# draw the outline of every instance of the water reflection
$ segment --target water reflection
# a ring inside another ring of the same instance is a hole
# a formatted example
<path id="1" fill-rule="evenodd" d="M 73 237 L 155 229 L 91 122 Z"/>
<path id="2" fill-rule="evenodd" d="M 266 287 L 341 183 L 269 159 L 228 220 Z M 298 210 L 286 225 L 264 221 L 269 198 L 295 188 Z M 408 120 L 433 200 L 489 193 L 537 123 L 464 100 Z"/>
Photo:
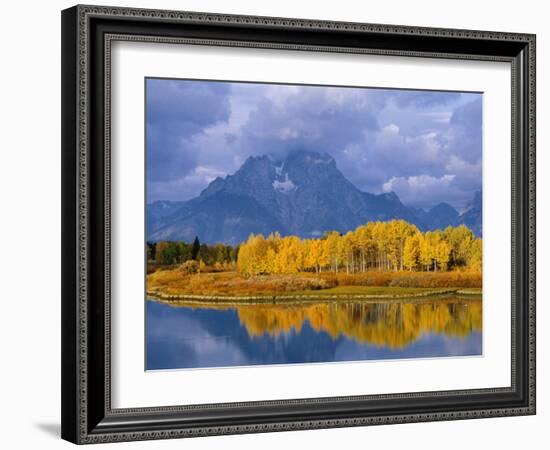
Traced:
<path id="1" fill-rule="evenodd" d="M 202 305 L 181 303 L 170 305 L 147 301 L 147 369 L 188 367 L 203 367 L 306 362 L 319 362 L 462 355 L 475 355 L 481 353 L 482 305 L 480 297 L 472 298 L 450 296 L 421 302 L 384 302 L 380 303 L 352 302 L 328 302 L 281 305 Z"/>

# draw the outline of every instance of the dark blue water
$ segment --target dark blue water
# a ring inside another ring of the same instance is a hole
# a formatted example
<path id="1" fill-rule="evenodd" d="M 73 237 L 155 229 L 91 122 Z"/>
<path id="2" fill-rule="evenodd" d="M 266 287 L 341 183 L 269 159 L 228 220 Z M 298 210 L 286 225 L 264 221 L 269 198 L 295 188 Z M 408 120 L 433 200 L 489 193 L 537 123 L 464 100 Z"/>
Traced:
<path id="1" fill-rule="evenodd" d="M 382 303 L 378 304 L 352 303 L 324 303 L 301 305 L 256 305 L 225 307 L 181 305 L 177 307 L 149 300 L 146 303 L 146 370 L 211 367 L 369 360 L 382 359 L 480 355 L 482 351 L 481 312 L 481 299 L 448 298 L 420 303 Z"/>

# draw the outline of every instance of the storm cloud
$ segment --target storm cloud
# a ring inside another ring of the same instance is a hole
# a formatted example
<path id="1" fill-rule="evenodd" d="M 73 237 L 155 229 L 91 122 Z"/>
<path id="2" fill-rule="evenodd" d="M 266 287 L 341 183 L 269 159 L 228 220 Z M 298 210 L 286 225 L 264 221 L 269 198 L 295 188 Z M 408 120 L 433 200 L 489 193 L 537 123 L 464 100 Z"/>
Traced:
<path id="1" fill-rule="evenodd" d="M 450 92 L 290 85 L 179 80 L 149 79 L 147 83 L 147 185 L 148 202 L 159 200 L 186 200 L 196 196 L 216 177 L 234 173 L 249 156 L 266 154 L 278 161 L 297 149 L 330 154 L 343 174 L 361 190 L 373 193 L 394 191 L 409 206 L 428 208 L 444 200 L 459 209 L 464 207 L 481 187 L 482 135 L 482 94 Z"/>

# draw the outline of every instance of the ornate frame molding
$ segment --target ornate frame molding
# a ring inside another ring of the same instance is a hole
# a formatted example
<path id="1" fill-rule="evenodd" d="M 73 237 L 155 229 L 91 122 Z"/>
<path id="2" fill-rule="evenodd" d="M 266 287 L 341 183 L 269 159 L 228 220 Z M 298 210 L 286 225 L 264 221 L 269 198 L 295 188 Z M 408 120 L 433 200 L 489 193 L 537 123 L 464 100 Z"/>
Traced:
<path id="1" fill-rule="evenodd" d="M 64 195 L 63 221 L 65 225 L 63 261 L 63 378 L 72 382 L 63 388 L 63 437 L 76 443 L 90 443 L 323 428 L 535 414 L 535 408 L 535 43 L 535 35 L 523 34 L 294 19 L 90 6 L 77 6 L 63 12 L 64 41 L 66 46 L 63 51 L 64 99 L 63 157 L 65 161 L 63 187 L 72 191 Z M 116 40 L 203 45 L 236 46 L 275 49 L 393 55 L 401 56 L 504 61 L 512 64 L 512 135 L 513 175 L 512 241 L 513 245 L 512 326 L 512 386 L 508 388 L 346 397 L 155 408 L 112 410 L 110 399 L 110 91 L 111 43 Z M 169 426 L 170 415 L 200 410 L 207 414 L 210 409 L 249 407 L 274 407 L 318 405 L 354 400 L 368 401 L 397 399 L 410 402 L 427 397 L 462 397 L 473 399 L 477 396 L 517 393 L 518 383 L 523 383 L 527 397 L 503 407 L 494 406 L 406 413 L 376 414 L 313 419 L 210 425 Z M 121 27 L 130 20 L 145 27 L 152 21 L 176 27 L 190 25 L 207 28 L 239 26 L 253 34 L 258 30 L 268 30 L 273 33 L 319 30 L 345 36 L 350 33 L 376 37 L 382 41 L 385 37 L 416 38 L 468 41 L 473 49 L 482 42 L 498 42 L 508 53 L 485 54 L 465 51 L 447 53 L 436 48 L 421 50 L 409 49 L 271 42 L 259 40 L 158 36 L 135 33 L 106 31 L 102 34 L 92 30 L 92 22 L 99 19 L 121 22 Z M 94 115 L 89 114 L 98 93 L 91 79 L 99 74 L 95 57 L 99 47 L 92 40 L 99 35 L 103 51 L 101 62 L 104 75 L 102 102 L 104 117 L 101 142 L 103 147 L 102 180 L 93 177 L 95 168 L 91 164 Z M 92 290 L 97 289 L 90 271 L 98 261 L 90 256 L 95 250 L 90 235 L 98 220 L 103 221 L 102 246 L 103 276 L 103 323 L 98 325 L 92 317 Z M 103 407 L 91 406 L 90 395 L 97 390 L 90 380 L 91 351 L 101 341 L 103 345 L 104 364 Z M 516 325 L 520 325 L 526 351 L 517 359 Z M 96 183 L 103 183 L 101 201 L 94 190 Z M 104 217 L 97 217 L 99 211 L 91 205 L 100 202 Z M 529 294 L 521 299 L 516 294 L 523 288 Z M 522 373 L 516 373 L 517 363 L 522 367 Z M 523 304 L 523 318 L 516 315 L 522 308 Z"/>

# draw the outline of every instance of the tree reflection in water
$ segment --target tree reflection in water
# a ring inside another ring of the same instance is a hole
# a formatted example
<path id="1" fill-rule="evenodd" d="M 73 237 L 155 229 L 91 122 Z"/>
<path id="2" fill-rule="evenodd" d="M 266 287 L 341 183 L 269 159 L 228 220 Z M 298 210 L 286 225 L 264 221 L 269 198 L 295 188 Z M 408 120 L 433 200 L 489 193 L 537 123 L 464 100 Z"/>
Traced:
<path id="1" fill-rule="evenodd" d="M 435 333 L 452 337 L 465 338 L 475 331 L 480 331 L 482 326 L 482 305 L 481 296 L 471 297 L 449 296 L 443 299 L 416 301 L 387 301 L 379 303 L 357 301 L 347 302 L 340 301 L 284 305 L 280 304 L 236 305 L 191 304 L 182 302 L 171 306 L 220 310 L 233 309 L 237 311 L 240 322 L 252 339 L 267 335 L 276 338 L 286 335 L 294 331 L 299 333 L 306 322 L 317 332 L 326 332 L 335 340 L 341 336 L 363 343 L 394 349 L 401 349 L 414 342 L 424 334 Z"/>

